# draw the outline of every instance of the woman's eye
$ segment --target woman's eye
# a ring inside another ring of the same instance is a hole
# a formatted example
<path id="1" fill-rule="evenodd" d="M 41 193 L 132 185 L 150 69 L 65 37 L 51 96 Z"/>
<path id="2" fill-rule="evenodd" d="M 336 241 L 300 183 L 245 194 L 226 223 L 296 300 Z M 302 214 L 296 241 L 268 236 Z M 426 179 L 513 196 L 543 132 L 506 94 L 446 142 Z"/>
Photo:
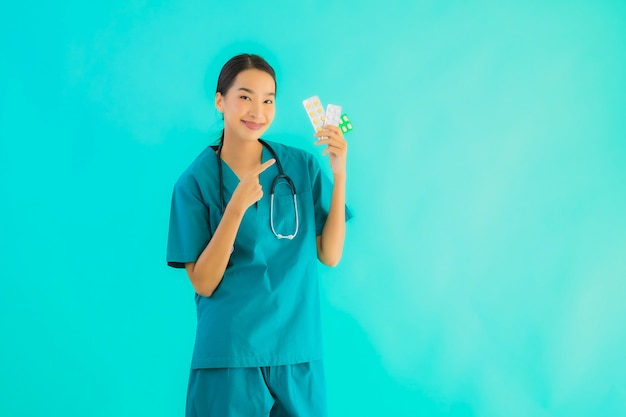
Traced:
<path id="1" fill-rule="evenodd" d="M 273 100 L 266 100 L 265 103 L 268 104 L 273 104 Z"/>
<path id="2" fill-rule="evenodd" d="M 240 98 L 245 100 L 249 100 L 251 99 L 247 96 L 240 96 Z"/>

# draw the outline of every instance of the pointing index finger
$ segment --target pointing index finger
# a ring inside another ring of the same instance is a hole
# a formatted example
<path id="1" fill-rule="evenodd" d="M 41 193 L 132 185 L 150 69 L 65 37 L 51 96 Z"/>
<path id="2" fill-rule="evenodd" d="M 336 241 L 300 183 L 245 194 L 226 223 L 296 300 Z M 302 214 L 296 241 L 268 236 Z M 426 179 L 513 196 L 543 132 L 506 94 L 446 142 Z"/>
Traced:
<path id="1" fill-rule="evenodd" d="M 259 175 L 276 162 L 276 160 L 272 158 L 264 163 L 255 168 L 250 174 L 251 175 Z"/>

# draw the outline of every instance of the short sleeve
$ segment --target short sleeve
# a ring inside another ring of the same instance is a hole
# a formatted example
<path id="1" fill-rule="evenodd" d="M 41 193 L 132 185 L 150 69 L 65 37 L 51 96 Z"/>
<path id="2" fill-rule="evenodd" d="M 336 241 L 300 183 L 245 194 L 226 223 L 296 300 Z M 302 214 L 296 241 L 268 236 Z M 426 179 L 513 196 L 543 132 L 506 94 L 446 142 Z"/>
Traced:
<path id="1" fill-rule="evenodd" d="M 203 202 L 199 187 L 195 179 L 189 175 L 179 179 L 174 188 L 171 205 L 167 251 L 167 262 L 169 266 L 177 268 L 184 268 L 184 264 L 188 262 L 196 262 L 198 258 L 208 243 L 211 237 L 210 219 L 208 206 Z"/>
<path id="2" fill-rule="evenodd" d="M 320 236 L 327 219 L 330 208 L 331 197 L 332 197 L 333 184 L 329 177 L 323 172 L 319 163 L 314 157 L 310 157 L 309 162 L 309 172 L 312 182 L 312 191 L 315 208 L 315 216 L 316 236 Z M 352 210 L 346 205 L 345 212 L 345 217 L 347 223 L 353 216 Z"/>

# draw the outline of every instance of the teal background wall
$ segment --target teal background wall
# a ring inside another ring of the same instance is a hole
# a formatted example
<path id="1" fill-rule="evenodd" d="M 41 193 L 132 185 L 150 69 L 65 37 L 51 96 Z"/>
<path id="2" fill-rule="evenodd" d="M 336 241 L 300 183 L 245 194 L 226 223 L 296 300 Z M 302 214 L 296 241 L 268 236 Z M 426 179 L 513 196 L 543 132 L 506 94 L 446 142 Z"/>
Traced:
<path id="1" fill-rule="evenodd" d="M 312 130 L 300 102 L 315 93 L 326 103 L 342 104 L 356 127 L 350 134 L 349 201 L 355 212 L 341 265 L 334 269 L 321 267 L 330 416 L 576 417 L 626 415 L 626 134 L 626 3 L 619 1 L 473 1 L 297 2 L 99 1 L 14 2 L 0 11 L 0 416 L 182 416 L 195 324 L 192 289 L 183 272 L 166 268 L 165 253 L 170 195 L 174 181 L 195 156 L 216 137 L 220 124 L 212 102 L 219 67 L 232 55 L 243 51 L 263 54 L 278 70 L 278 115 L 266 137 L 322 153 L 312 145 Z"/>

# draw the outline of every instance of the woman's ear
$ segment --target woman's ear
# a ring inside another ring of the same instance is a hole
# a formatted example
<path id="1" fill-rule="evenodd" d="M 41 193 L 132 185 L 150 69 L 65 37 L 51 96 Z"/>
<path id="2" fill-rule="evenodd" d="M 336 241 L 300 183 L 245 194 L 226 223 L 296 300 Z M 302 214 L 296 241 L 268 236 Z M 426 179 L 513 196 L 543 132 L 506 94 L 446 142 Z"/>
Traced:
<path id="1" fill-rule="evenodd" d="M 215 105 L 217 109 L 220 113 L 223 113 L 223 102 L 224 98 L 220 92 L 217 92 L 216 94 L 215 101 Z"/>

